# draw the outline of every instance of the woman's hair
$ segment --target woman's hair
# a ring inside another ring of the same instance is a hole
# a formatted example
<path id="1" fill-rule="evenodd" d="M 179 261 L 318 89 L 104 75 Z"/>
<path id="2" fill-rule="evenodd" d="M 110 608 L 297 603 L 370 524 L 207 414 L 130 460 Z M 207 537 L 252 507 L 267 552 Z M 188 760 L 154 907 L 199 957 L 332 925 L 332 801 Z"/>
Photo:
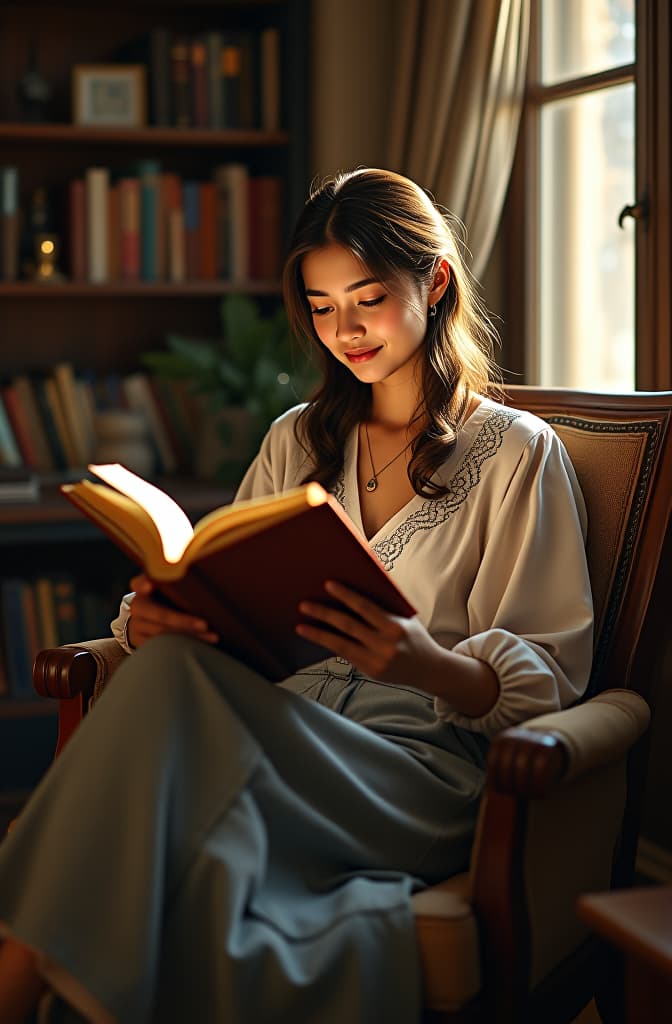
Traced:
<path id="1" fill-rule="evenodd" d="M 436 315 L 428 318 L 422 365 L 422 397 L 417 412 L 426 414 L 426 426 L 414 440 L 408 474 L 415 492 L 425 497 L 440 497 L 448 490 L 430 479 L 456 444 L 456 433 L 465 416 L 470 391 L 483 393 L 495 371 L 492 354 L 496 333 L 478 297 L 447 217 L 420 186 L 399 174 L 379 169 L 366 168 L 336 175 L 312 190 L 297 223 L 283 275 L 284 300 L 293 335 L 317 349 L 322 365 L 322 382 L 296 422 L 296 438 L 313 457 L 313 467 L 306 477 L 332 487 L 342 468 L 345 442 L 356 424 L 371 415 L 371 385 L 360 381 L 324 348 L 316 334 L 302 275 L 303 256 L 334 242 L 346 249 L 392 293 L 410 282 L 429 290 L 441 258 L 448 259 L 451 281 L 436 307 Z"/>

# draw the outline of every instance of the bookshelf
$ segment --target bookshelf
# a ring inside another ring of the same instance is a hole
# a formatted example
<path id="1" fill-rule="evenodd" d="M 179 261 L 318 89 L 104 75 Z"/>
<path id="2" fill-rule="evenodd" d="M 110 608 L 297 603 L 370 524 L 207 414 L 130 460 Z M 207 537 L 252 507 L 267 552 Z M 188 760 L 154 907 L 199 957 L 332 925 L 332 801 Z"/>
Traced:
<path id="1" fill-rule="evenodd" d="M 219 305 L 224 295 L 245 293 L 270 310 L 280 301 L 280 275 L 233 274 L 220 264 L 208 279 L 195 272 L 171 277 L 164 264 L 156 278 L 123 279 L 117 271 L 101 282 L 74 274 L 70 185 L 92 167 L 106 168 L 111 188 L 123 177 L 135 176 L 139 163 L 150 161 L 180 182 L 210 183 L 218 165 L 242 165 L 250 178 L 271 177 L 282 183 L 278 233 L 282 252 L 307 189 L 307 152 L 309 0 L 102 0 L 94 5 L 88 0 L 0 2 L 0 166 L 18 171 L 18 250 L 13 273 L 0 266 L 0 386 L 18 374 L 45 375 L 59 360 L 67 360 L 79 372 L 126 374 L 139 370 L 143 351 L 159 349 L 167 333 L 206 338 L 219 334 Z M 83 590 L 97 591 L 107 622 L 114 613 L 133 568 L 57 494 L 58 479 L 43 480 L 39 502 L 0 505 L 0 579 L 68 574 Z M 252 45 L 252 114 L 241 122 L 213 107 L 186 125 L 176 123 L 176 70 L 171 58 L 162 65 L 147 43 L 163 33 L 164 42 L 218 40 L 220 45 Z M 4 752 L 0 769 L 0 798 L 13 810 L 31 789 L 50 760 L 56 728 L 55 716 L 41 702 L 13 697 L 13 681 L 9 679 L 9 694 L 0 697 L 0 747 Z M 145 66 L 146 116 L 142 124 L 74 124 L 73 67 L 101 69 L 128 63 Z M 43 283 L 28 268 L 31 208 L 36 190 L 46 190 L 50 217 L 47 232 L 57 239 L 60 280 Z M 173 479 L 160 482 L 197 518 L 232 495 L 214 484 Z M 30 105 L 20 86 L 29 70 L 47 87 L 46 102 Z M 275 38 L 277 64 L 276 95 L 268 99 L 273 68 L 262 55 L 262 31 Z M 159 86 L 168 106 L 168 121 L 157 100 Z"/>

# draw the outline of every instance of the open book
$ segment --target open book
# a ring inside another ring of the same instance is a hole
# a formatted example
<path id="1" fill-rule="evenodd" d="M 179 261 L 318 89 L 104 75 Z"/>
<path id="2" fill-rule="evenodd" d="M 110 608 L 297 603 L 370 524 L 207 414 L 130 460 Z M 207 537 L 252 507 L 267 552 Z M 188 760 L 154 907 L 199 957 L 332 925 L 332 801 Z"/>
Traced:
<path id="1" fill-rule="evenodd" d="M 294 627 L 301 618 L 297 605 L 302 599 L 334 604 L 324 590 L 324 581 L 334 579 L 371 598 L 391 613 L 406 617 L 415 613 L 334 497 L 314 482 L 274 496 L 242 501 L 213 510 L 193 526 L 181 507 L 165 492 L 118 464 L 90 465 L 88 469 L 105 484 L 88 481 L 62 485 L 61 492 L 116 543 L 174 606 L 204 618 L 220 637 L 220 646 L 275 682 L 331 653 L 297 635 Z"/>

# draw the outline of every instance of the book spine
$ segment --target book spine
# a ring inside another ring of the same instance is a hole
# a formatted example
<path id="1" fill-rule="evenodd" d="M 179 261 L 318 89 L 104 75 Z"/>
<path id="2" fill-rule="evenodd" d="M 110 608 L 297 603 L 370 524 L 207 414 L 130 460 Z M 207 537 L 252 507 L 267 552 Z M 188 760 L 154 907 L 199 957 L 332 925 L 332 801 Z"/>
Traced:
<path id="1" fill-rule="evenodd" d="M 9 281 L 17 280 L 18 275 L 19 251 L 19 180 L 17 167 L 11 166 L 1 166 L 0 171 L 0 280 Z"/>
<path id="2" fill-rule="evenodd" d="M 282 227 L 283 209 L 282 205 L 283 181 L 279 175 L 252 176 L 249 180 L 249 246 L 250 278 L 262 280 L 276 280 L 280 276 L 282 263 Z"/>
<path id="3" fill-rule="evenodd" d="M 120 276 L 120 205 L 118 184 L 110 184 L 108 191 L 108 279 L 112 281 L 118 280 Z"/>
<path id="4" fill-rule="evenodd" d="M 33 383 L 26 374 L 18 374 L 12 380 L 12 391 L 16 393 L 19 405 L 28 424 L 29 431 L 37 456 L 35 467 L 39 472 L 51 472 L 57 467 L 39 408 Z"/>
<path id="5" fill-rule="evenodd" d="M 85 183 L 83 179 L 75 179 L 69 182 L 68 191 L 69 256 L 69 267 L 71 279 L 79 282 L 87 280 L 86 212 L 86 198 Z"/>
<path id="6" fill-rule="evenodd" d="M 232 163 L 222 166 L 222 180 L 228 194 L 229 226 L 229 255 L 230 279 L 238 284 L 246 281 L 249 271 L 249 210 L 248 187 L 248 170 L 245 164 Z"/>
<path id="7" fill-rule="evenodd" d="M 222 91 L 223 126 L 227 129 L 236 129 L 242 127 L 242 83 L 241 79 L 242 69 L 242 46 L 239 36 L 228 32 L 222 34 L 222 42 L 220 54 L 220 75 Z"/>
<path id="8" fill-rule="evenodd" d="M 51 413 L 53 422 L 59 438 L 61 447 L 65 456 L 65 467 L 69 469 L 82 468 L 78 455 L 74 438 L 70 431 L 56 382 L 52 376 L 44 379 L 44 394 Z"/>
<path id="9" fill-rule="evenodd" d="M 190 43 L 191 98 L 192 102 L 192 123 L 195 127 L 204 128 L 209 127 L 210 118 L 209 111 L 209 89 L 207 65 L 207 49 L 205 39 L 201 37 L 194 37 Z"/>
<path id="10" fill-rule="evenodd" d="M 167 247 L 167 275 L 169 280 L 176 282 L 184 281 L 188 275 L 185 251 L 185 221 L 183 205 L 183 186 L 179 175 L 171 173 L 164 175 L 164 193 L 167 221 L 166 225 Z"/>
<path id="11" fill-rule="evenodd" d="M 53 459 L 55 468 L 60 471 L 68 468 L 68 462 L 64 446 L 47 395 L 47 378 L 41 377 L 35 379 L 34 383 L 36 400 Z"/>
<path id="12" fill-rule="evenodd" d="M 160 209 L 160 164 L 155 161 L 142 161 L 139 170 L 140 186 L 140 225 L 141 247 L 141 276 L 144 281 L 155 281 L 159 279 L 159 267 L 158 252 Z"/>
<path id="13" fill-rule="evenodd" d="M 217 231 L 216 190 L 213 182 L 201 182 L 198 189 L 200 237 L 200 246 L 198 270 L 197 276 L 204 280 L 211 280 L 217 278 Z"/>
<path id="14" fill-rule="evenodd" d="M 2 617 L 3 635 L 10 695 L 20 699 L 33 697 L 31 670 L 30 643 L 24 609 L 24 589 L 27 585 L 23 579 L 10 577 L 0 581 L 0 596 L 2 607 Z"/>
<path id="15" fill-rule="evenodd" d="M 129 375 L 123 379 L 123 386 L 129 408 L 141 413 L 145 420 L 150 435 L 159 457 L 161 471 L 168 474 L 175 473 L 178 467 L 178 460 L 172 447 L 170 439 L 166 431 L 146 374 L 141 372 L 137 372 Z"/>
<path id="16" fill-rule="evenodd" d="M 190 55 L 190 39 L 186 36 L 181 35 L 173 38 L 170 55 L 171 96 L 173 115 L 173 124 L 177 127 L 190 127 L 192 120 L 191 78 Z"/>
<path id="17" fill-rule="evenodd" d="M 64 361 L 54 367 L 53 376 L 67 430 L 72 441 L 76 466 L 84 468 L 92 458 L 94 446 L 94 437 L 89 433 L 72 364 Z"/>
<path id="18" fill-rule="evenodd" d="M 11 424 L 5 405 L 4 396 L 0 396 L 0 466 L 15 467 L 19 467 L 23 465 L 23 457 Z"/>
<path id="19" fill-rule="evenodd" d="M 109 249 L 108 244 L 108 214 L 109 169 L 104 167 L 89 167 L 85 173 L 87 273 L 88 280 L 93 283 L 104 283 L 109 279 L 108 266 Z"/>
<path id="20" fill-rule="evenodd" d="M 74 643 L 81 639 L 81 635 L 76 597 L 76 588 L 74 578 L 66 574 L 60 574 L 52 578 L 52 586 L 54 610 L 58 640 L 58 646 Z"/>
<path id="21" fill-rule="evenodd" d="M 281 121 L 281 88 L 280 33 L 276 27 L 267 27 L 261 31 L 260 48 L 260 88 L 261 128 L 267 132 L 274 132 L 279 130 Z"/>
<path id="22" fill-rule="evenodd" d="M 208 96 L 209 126 L 213 129 L 222 129 L 224 125 L 223 96 L 221 77 L 221 60 L 222 38 L 220 33 L 214 31 L 206 33 L 205 41 L 206 49 L 206 68 L 207 74 Z"/>
<path id="23" fill-rule="evenodd" d="M 171 77 L 170 73 L 171 35 L 167 29 L 158 26 L 150 32 L 150 106 L 152 123 L 157 126 L 170 126 L 172 122 L 171 111 Z"/>
<path id="24" fill-rule="evenodd" d="M 122 279 L 129 281 L 136 281 L 140 279 L 141 270 L 140 193 L 140 183 L 138 178 L 132 177 L 125 177 L 118 181 L 119 195 L 120 253 L 120 275 Z"/>
<path id="25" fill-rule="evenodd" d="M 39 469 L 39 453 L 32 434 L 29 421 L 16 389 L 13 384 L 9 383 L 2 388 L 2 399 L 4 403 L 6 413 L 24 464 L 34 469 Z"/>
<path id="26" fill-rule="evenodd" d="M 39 631 L 39 649 L 52 648 L 57 646 L 59 642 L 56 621 L 52 579 L 45 577 L 39 577 L 35 582 L 35 597 L 37 610 Z"/>
<path id="27" fill-rule="evenodd" d="M 200 268 L 200 219 L 199 196 L 199 183 L 194 181 L 186 181 L 183 188 L 186 261 L 187 276 L 191 279 L 198 279 Z"/>

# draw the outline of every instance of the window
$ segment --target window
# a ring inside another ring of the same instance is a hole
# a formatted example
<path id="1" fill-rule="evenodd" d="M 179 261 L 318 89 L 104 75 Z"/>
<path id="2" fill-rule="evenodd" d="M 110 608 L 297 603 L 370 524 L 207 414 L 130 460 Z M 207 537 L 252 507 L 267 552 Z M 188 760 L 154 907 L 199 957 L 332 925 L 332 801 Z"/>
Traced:
<path id="1" fill-rule="evenodd" d="M 541 0 L 539 11 L 538 82 L 534 90 L 539 142 L 538 280 L 539 310 L 538 350 L 529 353 L 530 367 L 539 383 L 615 391 L 635 388 L 635 235 L 633 221 L 617 222 L 621 209 L 635 199 L 635 0 Z"/>
<path id="2" fill-rule="evenodd" d="M 504 228 L 507 249 L 521 258 L 506 261 L 503 312 L 514 332 L 524 339 L 524 351 L 515 352 L 516 340 L 511 340 L 514 368 L 523 372 L 526 382 L 607 391 L 672 388 L 670 154 L 670 5 L 659 0 L 533 0 L 528 80 L 520 143 Z"/>

